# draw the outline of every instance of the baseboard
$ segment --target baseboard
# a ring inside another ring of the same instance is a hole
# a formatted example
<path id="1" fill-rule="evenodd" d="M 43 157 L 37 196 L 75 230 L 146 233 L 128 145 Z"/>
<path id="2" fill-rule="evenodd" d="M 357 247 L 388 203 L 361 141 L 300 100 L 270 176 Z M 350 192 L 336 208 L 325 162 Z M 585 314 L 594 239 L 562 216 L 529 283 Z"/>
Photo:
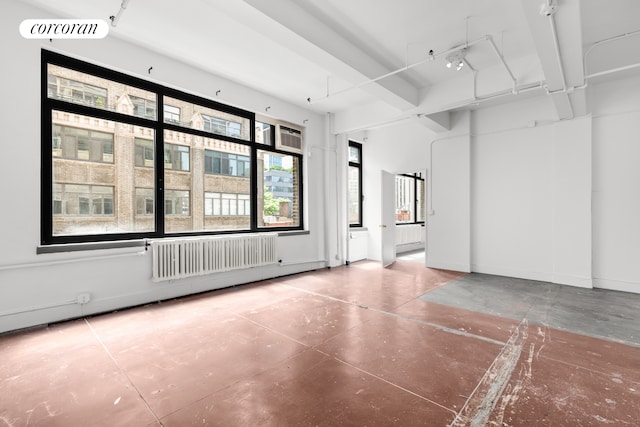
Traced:
<path id="1" fill-rule="evenodd" d="M 553 274 L 552 283 L 572 286 L 577 287 L 586 288 L 590 289 L 593 288 L 593 279 L 574 276 Z"/>
<path id="2" fill-rule="evenodd" d="M 473 264 L 472 265 L 473 272 L 509 277 L 553 283 L 583 288 L 593 288 L 593 279 L 569 275 L 556 274 L 544 272 L 526 271 L 501 267 Z"/>
<path id="3" fill-rule="evenodd" d="M 456 263 L 445 262 L 436 260 L 427 259 L 426 264 L 427 267 L 437 269 L 448 270 L 452 271 L 469 273 L 471 270 L 469 265 Z"/>
<path id="4" fill-rule="evenodd" d="M 616 280 L 609 279 L 593 278 L 593 284 L 594 288 L 612 290 L 633 293 L 640 294 L 640 282 L 631 282 Z"/>

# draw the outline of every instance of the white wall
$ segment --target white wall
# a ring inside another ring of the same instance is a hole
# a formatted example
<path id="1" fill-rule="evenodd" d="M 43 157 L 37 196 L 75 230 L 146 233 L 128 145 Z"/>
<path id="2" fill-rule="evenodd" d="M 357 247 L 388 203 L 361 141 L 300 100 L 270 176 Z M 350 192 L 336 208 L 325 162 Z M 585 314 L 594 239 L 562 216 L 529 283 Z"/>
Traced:
<path id="1" fill-rule="evenodd" d="M 452 131 L 429 140 L 430 172 L 427 181 L 427 246 L 426 263 L 428 267 L 467 272 L 471 272 L 471 260 L 470 177 L 471 155 L 470 148 L 470 111 L 452 114 Z"/>
<path id="2" fill-rule="evenodd" d="M 593 266 L 594 286 L 640 293 L 640 168 L 637 163 L 640 158 L 640 78 L 636 77 L 597 85 L 590 88 L 590 103 L 593 113 Z"/>
<path id="3" fill-rule="evenodd" d="M 335 254 L 336 248 L 328 250 L 325 229 L 336 230 L 336 214 L 327 216 L 326 212 L 336 211 L 335 192 L 335 166 L 328 170 L 330 156 L 322 154 L 331 148 L 327 131 L 326 118 L 229 81 L 111 37 L 100 40 L 54 40 L 54 42 L 22 39 L 17 28 L 23 19 L 54 17 L 45 12 L 13 1 L 11 7 L 4 9 L 0 19 L 0 37 L 3 42 L 4 63 L 0 80 L 5 83 L 0 109 L 4 135 L 3 166 L 0 170 L 0 192 L 5 200 L 0 225 L 0 332 L 139 304 L 325 266 L 327 254 Z M 307 151 L 304 162 L 305 184 L 305 224 L 310 234 L 278 237 L 279 256 L 283 261 L 283 265 L 160 283 L 151 282 L 151 255 L 142 249 L 119 249 L 36 255 L 40 239 L 40 47 L 50 49 L 216 100 L 215 92 L 220 88 L 227 98 L 220 101 L 260 113 L 269 105 L 269 113 L 278 118 L 302 125 L 305 120 Z M 79 292 L 91 292 L 92 301 L 84 306 L 72 303 Z M 151 76 L 146 73 L 151 65 L 153 69 Z"/>
<path id="4" fill-rule="evenodd" d="M 532 99 L 479 110 L 474 113 L 472 145 L 472 271 L 591 287 L 591 233 L 590 229 L 591 157 L 590 118 L 583 118 L 565 122 L 551 121 L 554 110 L 547 97 L 537 97 Z"/>
<path id="5" fill-rule="evenodd" d="M 369 259 L 380 259 L 380 234 L 377 228 L 380 220 L 379 171 L 385 169 L 393 172 L 429 166 L 429 145 L 433 140 L 433 181 L 427 187 L 433 197 L 433 215 L 427 217 L 427 255 L 431 266 L 546 281 L 582 287 L 599 287 L 640 293 L 640 171 L 637 160 L 640 152 L 640 78 L 629 78 L 616 81 L 589 85 L 588 102 L 593 115 L 557 122 L 552 100 L 543 94 L 492 106 L 486 106 L 470 112 L 470 124 L 459 114 L 452 114 L 452 130 L 437 136 L 410 122 L 370 132 L 364 147 L 365 220 L 370 230 Z"/>

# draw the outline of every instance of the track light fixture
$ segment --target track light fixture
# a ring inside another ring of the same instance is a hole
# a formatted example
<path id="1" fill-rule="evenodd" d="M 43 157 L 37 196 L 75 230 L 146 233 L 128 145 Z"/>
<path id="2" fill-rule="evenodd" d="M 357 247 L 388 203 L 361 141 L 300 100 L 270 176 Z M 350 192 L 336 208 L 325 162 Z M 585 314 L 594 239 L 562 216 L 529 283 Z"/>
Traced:
<path id="1" fill-rule="evenodd" d="M 450 53 L 446 56 L 446 67 L 449 68 L 455 67 L 457 71 L 461 70 L 465 64 L 464 59 L 466 55 L 467 48 L 461 48 L 461 49 L 454 51 Z"/>

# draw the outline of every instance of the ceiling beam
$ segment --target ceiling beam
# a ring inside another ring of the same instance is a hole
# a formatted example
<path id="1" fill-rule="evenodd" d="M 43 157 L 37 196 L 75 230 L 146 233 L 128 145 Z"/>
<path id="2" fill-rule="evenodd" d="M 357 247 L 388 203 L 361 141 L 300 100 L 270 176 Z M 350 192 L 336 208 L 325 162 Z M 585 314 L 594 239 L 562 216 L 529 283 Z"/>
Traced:
<path id="1" fill-rule="evenodd" d="M 578 89 L 579 94 L 574 90 L 584 84 L 580 6 L 579 0 L 565 0 L 559 3 L 557 9 L 546 15 L 541 12 L 541 8 L 548 0 L 533 1 L 529 0 L 521 0 L 521 2 L 545 77 L 546 87 L 554 102 L 559 119 L 567 119 L 586 114 L 586 98 L 582 95 L 583 89 Z"/>
<path id="2" fill-rule="evenodd" d="M 418 122 L 432 131 L 438 133 L 445 132 L 451 130 L 451 126 L 450 111 L 441 111 L 441 112 L 430 114 L 422 114 L 418 115 Z"/>
<path id="3" fill-rule="evenodd" d="M 394 74 L 383 79 L 375 80 L 392 71 L 367 54 L 350 40 L 337 32 L 328 24 L 301 7 L 299 3 L 291 0 L 243 0 L 248 4 L 284 27 L 291 33 L 307 42 L 307 47 L 304 52 L 300 52 L 300 42 L 293 37 L 278 40 L 284 43 L 295 52 L 304 54 L 307 58 L 336 76 L 356 86 L 383 101 L 402 111 L 414 108 L 418 105 L 418 89 L 399 76 Z M 270 32 L 264 35 L 271 36 Z"/>

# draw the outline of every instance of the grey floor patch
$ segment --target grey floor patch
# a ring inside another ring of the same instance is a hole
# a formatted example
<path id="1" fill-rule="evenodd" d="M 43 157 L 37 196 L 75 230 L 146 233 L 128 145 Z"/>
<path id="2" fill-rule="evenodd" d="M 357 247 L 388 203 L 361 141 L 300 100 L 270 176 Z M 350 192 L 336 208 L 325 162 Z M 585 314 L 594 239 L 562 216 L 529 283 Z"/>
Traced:
<path id="1" fill-rule="evenodd" d="M 543 282 L 497 276 L 475 273 L 471 273 L 421 296 L 422 300 L 513 319 L 520 321 L 526 318 L 529 323 L 549 326 L 553 328 L 581 334 L 640 346 L 640 295 L 599 289 L 586 289 Z"/>

